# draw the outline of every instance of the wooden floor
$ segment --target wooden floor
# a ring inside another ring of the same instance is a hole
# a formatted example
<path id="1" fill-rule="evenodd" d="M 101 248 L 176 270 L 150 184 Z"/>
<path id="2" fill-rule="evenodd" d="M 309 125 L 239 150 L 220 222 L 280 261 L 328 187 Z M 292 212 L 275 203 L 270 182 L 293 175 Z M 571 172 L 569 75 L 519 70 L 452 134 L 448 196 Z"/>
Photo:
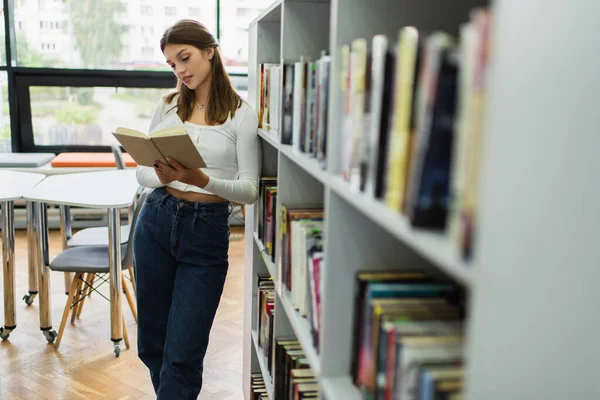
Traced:
<path id="1" fill-rule="evenodd" d="M 68 322 L 59 351 L 55 351 L 52 345 L 48 344 L 39 329 L 38 302 L 29 307 L 20 299 L 28 292 L 26 237 L 24 231 L 17 231 L 16 250 L 17 276 L 17 327 L 8 340 L 0 342 L 0 400 L 22 399 L 26 400 L 51 399 L 155 399 L 148 372 L 137 356 L 136 336 L 137 327 L 129 309 L 124 301 L 124 312 L 132 346 L 130 350 L 123 349 L 119 358 L 115 357 L 110 339 L 110 318 L 109 303 L 97 294 L 87 300 L 80 320 L 73 325 Z M 242 346 L 243 240 L 232 240 L 230 248 L 230 266 L 224 292 L 212 331 L 204 369 L 204 385 L 199 399 L 242 399 Z M 64 282 L 62 274 L 51 272 L 53 329 L 57 330 L 65 303 Z M 50 231 L 50 257 L 55 256 L 60 250 L 59 231 Z M 244 233 L 238 228 L 232 228 L 232 233 Z M 103 291 L 107 295 L 107 285 L 103 285 Z M 3 322 L 3 309 L 0 313 Z"/>

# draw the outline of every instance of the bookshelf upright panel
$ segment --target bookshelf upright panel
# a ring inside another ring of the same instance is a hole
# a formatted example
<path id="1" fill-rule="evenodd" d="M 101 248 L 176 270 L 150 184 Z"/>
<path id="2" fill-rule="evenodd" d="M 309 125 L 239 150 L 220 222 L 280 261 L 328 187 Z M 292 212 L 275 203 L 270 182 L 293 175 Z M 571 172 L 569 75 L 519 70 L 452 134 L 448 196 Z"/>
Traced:
<path id="1" fill-rule="evenodd" d="M 598 342 L 600 293 L 596 283 L 600 281 L 600 210 L 598 206 L 600 190 L 593 177 L 600 169 L 600 143 L 598 110 L 600 87 L 597 70 L 600 37 L 597 33 L 600 3 L 593 1 L 575 1 L 564 7 L 538 0 L 525 3 L 499 0 L 495 17 L 493 67 L 490 74 L 488 128 L 484 151 L 485 157 L 480 240 L 481 252 L 480 282 L 473 299 L 472 344 L 469 371 L 468 399 L 600 399 L 600 385 L 598 381 Z"/>
<path id="2" fill-rule="evenodd" d="M 244 281 L 244 337 L 243 349 L 244 353 L 243 368 L 243 392 L 245 397 L 249 396 L 252 373 L 260 372 L 266 380 L 271 381 L 267 386 L 272 391 L 272 378 L 265 376 L 267 365 L 260 358 L 263 352 L 258 348 L 257 315 L 257 273 L 268 274 L 274 272 L 274 268 L 268 268 L 262 259 L 264 248 L 255 239 L 255 233 L 256 205 L 245 206 L 245 258 Z M 259 95 L 260 89 L 257 85 L 259 81 L 258 66 L 262 63 L 278 63 L 280 59 L 281 39 L 281 1 L 276 1 L 260 16 L 250 25 L 249 30 L 248 94 L 248 102 L 255 110 L 259 110 L 260 100 Z M 278 151 L 272 146 L 263 140 L 261 149 L 262 167 L 261 176 L 277 176 Z"/>

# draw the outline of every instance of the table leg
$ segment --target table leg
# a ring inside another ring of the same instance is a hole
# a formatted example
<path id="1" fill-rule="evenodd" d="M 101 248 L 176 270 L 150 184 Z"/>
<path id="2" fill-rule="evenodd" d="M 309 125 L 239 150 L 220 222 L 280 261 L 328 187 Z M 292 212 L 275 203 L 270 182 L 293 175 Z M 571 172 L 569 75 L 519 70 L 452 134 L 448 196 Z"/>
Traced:
<path id="1" fill-rule="evenodd" d="M 60 205 L 60 229 L 62 240 L 62 249 L 65 250 L 67 249 L 67 244 L 68 240 L 72 237 L 71 222 L 70 215 L 70 207 L 65 205 Z M 69 295 L 69 291 L 73 278 L 73 273 L 65 272 L 64 274 L 65 294 Z"/>
<path id="2" fill-rule="evenodd" d="M 48 243 L 47 214 L 46 205 L 43 203 L 36 203 L 37 224 L 38 226 L 36 238 L 38 243 L 38 261 L 37 266 L 38 270 L 39 290 L 39 301 L 40 323 L 40 328 L 49 343 L 53 343 L 57 335 L 56 331 L 52 330 L 51 302 L 50 295 L 50 273 L 49 264 Z"/>
<path id="3" fill-rule="evenodd" d="M 38 293 L 38 278 L 36 266 L 37 256 L 37 243 L 35 234 L 35 230 L 37 229 L 36 217 L 34 211 L 34 207 L 32 202 L 27 202 L 26 206 L 27 226 L 27 236 L 28 260 L 29 294 L 24 295 L 23 299 L 28 306 L 32 304 Z"/>
<path id="4" fill-rule="evenodd" d="M 2 233 L 2 252 L 4 292 L 4 327 L 0 329 L 0 337 L 4 340 L 8 339 L 9 335 L 16 327 L 15 298 L 14 252 L 15 237 L 14 220 L 14 201 L 2 201 L 3 224 Z"/>
<path id="5" fill-rule="evenodd" d="M 112 208 L 108 210 L 109 251 L 109 273 L 110 295 L 111 317 L 111 339 L 114 344 L 114 350 L 118 358 L 120 352 L 120 343 L 123 338 L 123 319 L 121 303 L 122 301 L 121 266 L 120 213 L 119 209 Z"/>

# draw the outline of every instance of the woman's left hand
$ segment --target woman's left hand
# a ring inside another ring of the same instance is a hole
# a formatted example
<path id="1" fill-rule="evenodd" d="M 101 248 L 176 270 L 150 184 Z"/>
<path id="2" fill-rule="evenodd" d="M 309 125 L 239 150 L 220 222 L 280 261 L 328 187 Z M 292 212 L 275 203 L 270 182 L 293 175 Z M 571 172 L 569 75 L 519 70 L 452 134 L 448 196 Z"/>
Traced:
<path id="1" fill-rule="evenodd" d="M 194 185 L 203 188 L 208 184 L 209 177 L 200 169 L 190 169 L 183 166 L 176 160 L 170 157 L 166 157 L 170 165 L 165 164 L 157 160 L 154 164 L 158 166 L 157 168 L 162 174 L 170 179 L 182 182 L 182 183 Z"/>

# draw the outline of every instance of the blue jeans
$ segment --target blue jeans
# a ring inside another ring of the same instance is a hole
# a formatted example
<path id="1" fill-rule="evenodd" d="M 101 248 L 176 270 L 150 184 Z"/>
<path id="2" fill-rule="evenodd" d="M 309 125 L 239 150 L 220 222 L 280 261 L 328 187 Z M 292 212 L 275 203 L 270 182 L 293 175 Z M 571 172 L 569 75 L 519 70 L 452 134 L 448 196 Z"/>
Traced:
<path id="1" fill-rule="evenodd" d="M 159 400 L 183 399 L 196 399 L 202 387 L 203 361 L 209 341 L 209 334 L 222 294 L 228 268 L 229 227 L 228 218 L 231 211 L 229 203 L 197 203 L 181 200 L 172 196 L 162 187 L 150 193 L 145 202 L 137 220 L 133 241 L 134 262 L 137 288 L 138 326 L 138 347 L 139 357 L 149 369 L 152 382 Z"/>

